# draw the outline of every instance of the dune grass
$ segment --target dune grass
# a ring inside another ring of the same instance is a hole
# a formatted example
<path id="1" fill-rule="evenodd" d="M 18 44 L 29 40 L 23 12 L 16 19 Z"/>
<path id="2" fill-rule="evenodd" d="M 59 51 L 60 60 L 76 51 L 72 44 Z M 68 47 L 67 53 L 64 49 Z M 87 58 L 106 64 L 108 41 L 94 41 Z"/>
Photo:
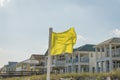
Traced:
<path id="1" fill-rule="evenodd" d="M 59 80 L 61 78 L 71 78 L 71 77 L 75 79 L 82 78 L 83 79 L 87 78 L 91 78 L 95 79 L 100 80 L 103 78 L 109 77 L 114 78 L 118 78 L 120 80 L 120 70 L 116 69 L 118 70 L 111 71 L 113 72 L 105 73 L 106 72 L 98 73 L 72 73 L 58 74 L 51 74 L 51 80 Z M 16 77 L 10 78 L 0 79 L 1 80 L 46 80 L 46 75 L 36 75 L 32 76 L 20 77 Z"/>

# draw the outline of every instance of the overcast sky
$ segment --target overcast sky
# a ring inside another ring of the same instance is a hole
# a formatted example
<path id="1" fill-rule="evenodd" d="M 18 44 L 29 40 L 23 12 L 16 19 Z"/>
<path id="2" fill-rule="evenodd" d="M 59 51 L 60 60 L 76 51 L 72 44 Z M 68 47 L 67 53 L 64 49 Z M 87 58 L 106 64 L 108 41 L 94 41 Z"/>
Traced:
<path id="1" fill-rule="evenodd" d="M 62 32 L 70 28 L 70 27 L 74 27 L 76 31 L 78 37 L 77 38 L 77 42 L 75 46 L 76 47 L 78 47 L 85 44 L 97 44 L 107 39 L 114 37 L 120 37 L 120 0 L 0 0 L 0 67 L 7 63 L 9 61 L 18 61 L 18 62 L 29 58 L 32 54 L 44 54 L 46 51 L 48 47 L 48 33 L 49 27 L 52 27 L 54 32 Z"/>

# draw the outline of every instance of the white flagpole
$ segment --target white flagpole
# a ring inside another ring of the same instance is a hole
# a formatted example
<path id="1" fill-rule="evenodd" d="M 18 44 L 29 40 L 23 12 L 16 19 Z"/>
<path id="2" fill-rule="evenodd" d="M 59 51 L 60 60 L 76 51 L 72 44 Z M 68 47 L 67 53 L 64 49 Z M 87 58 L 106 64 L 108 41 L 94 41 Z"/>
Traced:
<path id="1" fill-rule="evenodd" d="M 50 80 L 50 72 L 51 60 L 50 50 L 51 42 L 52 30 L 52 28 L 49 28 L 49 42 L 48 49 L 48 53 L 47 66 L 47 73 L 46 80 Z"/>

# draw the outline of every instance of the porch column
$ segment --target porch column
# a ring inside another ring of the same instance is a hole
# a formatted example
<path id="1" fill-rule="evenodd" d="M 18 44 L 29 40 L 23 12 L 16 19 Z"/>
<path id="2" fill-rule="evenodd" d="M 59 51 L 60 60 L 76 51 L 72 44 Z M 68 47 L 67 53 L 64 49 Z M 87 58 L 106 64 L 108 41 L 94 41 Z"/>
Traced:
<path id="1" fill-rule="evenodd" d="M 78 64 L 80 61 L 80 54 L 81 53 L 77 52 L 78 56 Z"/>
<path id="2" fill-rule="evenodd" d="M 98 51 L 96 47 L 95 49 L 95 57 L 97 61 L 97 59 Z"/>
<path id="3" fill-rule="evenodd" d="M 104 72 L 107 72 L 107 61 L 104 61 Z"/>
<path id="4" fill-rule="evenodd" d="M 78 53 L 78 72 L 80 72 L 80 53 Z"/>
<path id="5" fill-rule="evenodd" d="M 71 72 L 74 72 L 74 64 L 73 66 L 74 62 L 74 54 L 72 54 L 72 59 L 71 68 Z"/>
<path id="6" fill-rule="evenodd" d="M 117 54 L 117 50 L 115 45 L 115 58 Z"/>
<path id="7" fill-rule="evenodd" d="M 103 71 L 106 72 L 107 72 L 106 65 L 107 67 L 107 63 L 106 60 L 105 60 L 103 65 L 104 67 Z M 105 59 L 107 57 L 107 49 L 105 44 L 104 47 Z"/>
<path id="8" fill-rule="evenodd" d="M 95 72 L 98 72 L 97 68 L 98 69 L 97 63 L 97 59 L 98 51 L 96 47 L 95 49 Z"/>
<path id="9" fill-rule="evenodd" d="M 67 66 L 67 73 L 69 73 L 69 66 Z"/>
<path id="10" fill-rule="evenodd" d="M 79 69 L 79 74 L 81 71 L 81 65 L 80 64 L 78 65 Z"/>
<path id="11" fill-rule="evenodd" d="M 112 71 L 113 67 L 112 56 L 112 44 L 109 44 L 109 52 L 110 56 L 109 65 L 110 69 L 109 67 L 110 70 L 108 71 Z"/>
<path id="12" fill-rule="evenodd" d="M 102 48 L 100 46 L 100 58 L 102 58 Z"/>
<path id="13" fill-rule="evenodd" d="M 117 61 L 115 61 L 115 68 L 118 68 L 117 63 Z"/>
<path id="14" fill-rule="evenodd" d="M 99 69 L 98 62 L 96 62 L 96 72 L 99 72 Z"/>
<path id="15" fill-rule="evenodd" d="M 107 57 L 107 50 L 105 45 L 104 44 L 104 49 L 105 57 Z"/>
<path id="16" fill-rule="evenodd" d="M 103 69 L 104 66 L 102 65 L 104 64 L 102 60 L 101 63 L 101 72 L 105 71 Z"/>

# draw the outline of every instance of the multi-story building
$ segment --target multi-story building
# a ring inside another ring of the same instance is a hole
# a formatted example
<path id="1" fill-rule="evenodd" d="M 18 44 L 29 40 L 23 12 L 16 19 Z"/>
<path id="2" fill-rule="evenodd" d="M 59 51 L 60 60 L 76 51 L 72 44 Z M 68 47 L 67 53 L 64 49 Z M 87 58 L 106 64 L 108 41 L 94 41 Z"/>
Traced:
<path id="1" fill-rule="evenodd" d="M 95 64 L 96 66 L 95 61 L 96 61 L 95 54 L 95 49 L 93 47 L 94 45 L 87 44 L 82 46 L 81 46 L 75 49 L 74 48 L 73 54 L 69 55 L 71 54 L 67 54 L 66 57 L 66 62 L 65 69 L 66 71 L 64 72 L 95 72 L 96 67 Z"/>
<path id="2" fill-rule="evenodd" d="M 94 45 L 86 44 L 88 45 L 84 45 L 78 48 L 74 49 L 73 53 L 71 54 L 67 54 L 67 53 L 60 55 L 55 56 L 51 56 L 51 72 L 56 72 L 58 71 L 60 73 L 77 72 L 95 72 L 96 66 L 95 50 L 96 49 L 92 47 L 96 45 Z M 48 54 L 46 51 L 46 64 L 47 66 L 47 54 Z M 46 68 L 46 66 L 44 67 Z"/>
<path id="3" fill-rule="evenodd" d="M 96 58 L 97 68 L 97 72 L 108 72 L 118 68 L 120 68 L 120 38 L 112 38 L 107 40 L 103 42 L 102 42 L 99 44 L 95 46 L 96 54 Z M 99 50 L 99 54 L 98 52 Z"/>
<path id="4" fill-rule="evenodd" d="M 44 63 L 45 65 L 44 61 L 45 63 L 44 59 L 44 55 L 32 54 L 34 55 L 30 55 L 32 56 L 28 59 L 18 63 L 17 62 L 16 71 L 39 71 L 44 72 Z"/>
<path id="5" fill-rule="evenodd" d="M 37 64 L 39 62 L 35 60 L 30 61 L 32 60 L 27 59 L 27 60 L 22 61 L 18 63 L 17 63 L 16 67 L 16 71 L 32 71 L 30 69 L 30 65 L 33 64 Z"/>
<path id="6" fill-rule="evenodd" d="M 65 72 L 65 69 L 66 57 L 63 53 L 62 55 L 51 56 L 50 67 L 52 73 L 61 73 Z M 45 67 L 45 73 L 47 70 L 47 61 L 48 57 L 47 54 L 48 56 L 48 51 L 46 51 L 45 56 L 45 64 L 44 69 Z"/>
<path id="7" fill-rule="evenodd" d="M 74 49 L 72 54 L 68 54 L 66 53 L 61 55 L 51 56 L 51 63 L 50 61 L 51 72 L 56 73 L 61 73 L 78 72 L 76 73 L 85 72 L 108 72 L 118 68 L 120 68 L 120 38 L 113 38 L 109 39 L 96 45 L 87 44 Z M 37 71 L 46 72 L 47 64 L 47 59 L 48 51 L 44 54 L 46 55 L 40 55 L 36 54 L 30 55 L 32 56 L 28 59 L 16 64 L 16 62 L 9 62 L 7 66 L 6 64 L 0 71 L 2 72 L 15 71 Z"/>
<path id="8" fill-rule="evenodd" d="M 45 60 L 45 56 L 43 55 L 33 54 L 30 58 L 31 61 L 35 60 L 38 61 L 37 64 L 33 64 L 29 65 L 32 67 L 30 67 L 31 71 L 39 71 L 44 72 Z"/>
<path id="9" fill-rule="evenodd" d="M 8 62 L 8 64 L 7 65 L 3 65 L 5 66 L 1 68 L 1 73 L 12 72 L 12 71 L 16 71 L 16 66 L 17 62 Z"/>

